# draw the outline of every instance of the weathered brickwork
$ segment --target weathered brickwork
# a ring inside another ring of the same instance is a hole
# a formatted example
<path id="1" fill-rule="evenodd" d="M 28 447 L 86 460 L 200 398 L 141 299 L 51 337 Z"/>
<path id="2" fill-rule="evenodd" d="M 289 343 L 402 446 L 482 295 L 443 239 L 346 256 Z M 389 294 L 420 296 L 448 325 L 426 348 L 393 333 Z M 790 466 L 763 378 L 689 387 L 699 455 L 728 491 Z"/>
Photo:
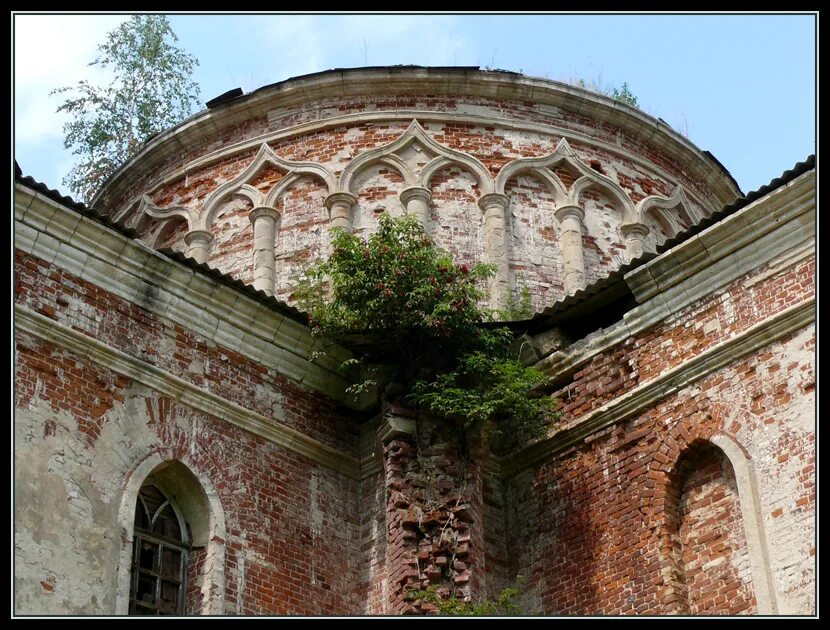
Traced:
<path id="1" fill-rule="evenodd" d="M 18 534 L 15 544 L 18 567 L 18 614 L 32 612 L 111 614 L 120 540 L 116 514 L 126 480 L 137 464 L 151 454 L 183 462 L 216 489 L 226 522 L 224 611 L 229 614 L 310 614 L 359 613 L 362 606 L 360 568 L 354 561 L 358 551 L 357 489 L 355 482 L 216 418 L 203 415 L 98 367 L 81 358 L 24 334 L 16 335 L 16 486 Z M 96 580 L 76 580 L 77 561 L 86 565 L 85 575 L 99 575 Z M 32 590 L 42 579 L 48 598 Z M 197 571 L 201 556 L 196 552 L 192 571 Z M 43 557 L 43 565 L 30 563 L 31 557 Z M 200 599 L 191 589 L 190 604 Z"/>
<path id="2" fill-rule="evenodd" d="M 140 194 L 182 164 L 226 147 L 268 134 L 290 129 L 295 126 L 347 114 L 389 112 L 399 110 L 418 110 L 479 115 L 545 125 L 551 125 L 607 142 L 647 159 L 660 168 L 684 177 L 684 183 L 701 195 L 709 194 L 703 182 L 695 181 L 658 148 L 640 140 L 612 125 L 600 123 L 589 117 L 560 109 L 554 112 L 547 109 L 543 112 L 537 105 L 486 99 L 427 97 L 410 98 L 393 96 L 380 99 L 373 97 L 355 97 L 317 101 L 310 107 L 269 124 L 266 117 L 252 118 L 222 131 L 219 136 L 194 143 L 185 150 L 145 173 L 117 199 L 109 199 L 108 203 L 115 207 Z M 485 164 L 494 172 L 511 158 L 540 156 L 552 151 L 558 139 L 535 132 L 518 132 L 512 129 L 458 122 L 442 124 L 432 123 L 426 128 L 436 131 L 436 140 L 463 151 L 481 155 Z M 374 147 L 394 139 L 397 134 L 383 135 L 384 123 L 373 123 L 353 126 L 334 126 L 324 132 L 311 133 L 298 140 L 281 141 L 273 147 L 279 154 L 291 159 L 329 161 L 337 154 Z M 620 173 L 621 184 L 636 195 L 671 193 L 652 175 L 633 164 L 614 166 Z M 592 147 L 587 157 L 608 164 L 609 153 L 601 148 Z M 370 130 L 366 138 L 355 137 L 355 130 Z M 498 143 L 498 149 L 493 151 L 492 142 Z"/>
<path id="3" fill-rule="evenodd" d="M 814 615 L 816 608 L 816 283 L 814 175 L 809 160 L 758 196 L 730 205 L 740 191 L 716 162 L 649 116 L 568 87 L 515 75 L 454 69 L 368 69 L 328 73 L 292 80 L 201 113 L 185 127 L 164 132 L 109 182 L 96 204 L 156 250 L 173 249 L 214 270 L 153 251 L 27 178 L 16 176 L 14 271 L 15 614 L 127 614 L 130 601 L 134 510 L 141 484 L 154 484 L 174 504 L 189 555 L 182 598 L 186 614 L 269 615 L 435 614 L 436 607 L 416 594 L 434 586 L 440 595 L 480 602 L 525 579 L 517 602 L 526 613 L 552 615 Z M 464 263 L 489 262 L 497 269 L 487 304 L 522 320 L 521 295 L 529 291 L 534 312 L 556 307 L 529 321 L 522 356 L 547 372 L 562 413 L 544 438 L 530 442 L 459 438 L 445 423 L 407 408 L 391 386 L 355 401 L 335 367 L 348 354 L 336 348 L 323 358 L 295 310 L 235 285 L 221 272 L 291 305 L 298 270 L 330 252 L 332 225 L 365 237 L 375 232 L 383 213 L 417 216 L 437 244 Z M 679 234 L 679 243 L 655 258 L 639 258 L 625 275 L 608 273 Z M 694 225 L 718 210 L 718 221 L 704 230 Z"/>
<path id="4" fill-rule="evenodd" d="M 626 423 L 607 430 L 586 445 L 578 447 L 533 471 L 525 471 L 512 480 L 509 490 L 510 554 L 513 571 L 527 570 L 535 597 L 546 614 L 663 614 L 669 612 L 699 612 L 707 603 L 681 600 L 671 578 L 684 569 L 674 553 L 677 530 L 667 513 L 687 509 L 691 483 L 681 506 L 669 507 L 674 468 L 684 452 L 698 440 L 709 440 L 716 434 L 728 435 L 746 450 L 757 471 L 763 524 L 770 544 L 770 559 L 781 613 L 813 610 L 814 603 L 809 585 L 813 581 L 814 525 L 810 507 L 815 501 L 814 476 L 815 448 L 809 411 L 813 404 L 814 373 L 802 372 L 795 388 L 776 366 L 783 360 L 799 360 L 813 351 L 814 331 L 807 329 L 769 347 L 769 358 L 750 357 L 712 375 Z M 711 537 L 698 558 L 717 553 L 733 576 L 746 571 L 739 545 L 717 545 L 721 523 L 690 523 L 688 517 L 683 524 L 704 529 L 699 538 Z M 717 601 L 715 611 L 733 613 L 751 611 L 751 595 L 741 580 L 730 579 L 725 585 L 742 594 Z M 774 410 L 774 414 L 757 414 L 748 405 Z M 777 399 L 780 391 L 787 391 L 788 403 L 782 406 Z M 781 463 L 781 444 L 786 444 L 787 458 Z M 528 538 L 538 541 L 532 546 L 523 544 Z M 693 583 L 690 595 L 698 599 Z M 714 519 L 715 509 L 705 519 Z"/>
<path id="5" fill-rule="evenodd" d="M 685 595 L 686 612 L 693 614 L 736 613 L 755 613 L 755 601 L 743 522 L 734 472 L 727 458 L 715 446 L 691 445 L 677 468 L 675 489 L 681 494 L 670 493 L 667 505 L 667 520 L 677 527 L 678 563 Z M 677 512 L 671 514 L 669 510 L 677 506 Z"/>
<path id="6" fill-rule="evenodd" d="M 335 403 L 324 396 L 312 393 L 266 367 L 237 352 L 222 347 L 178 325 L 153 315 L 141 306 L 129 302 L 42 260 L 17 250 L 15 254 L 15 296 L 18 303 L 196 385 L 251 410 L 301 431 L 309 436 L 353 454 L 357 452 L 358 429 L 352 420 L 337 412 Z M 145 297 L 151 302 L 152 294 Z"/>
<path id="7" fill-rule="evenodd" d="M 650 250 L 689 224 L 689 216 L 705 216 L 734 197 L 735 189 L 725 197 L 710 188 L 712 175 L 693 175 L 690 166 L 673 156 L 658 134 L 585 116 L 579 108 L 553 107 L 537 102 L 487 96 L 373 94 L 330 97 L 325 88 L 312 103 L 301 98 L 283 106 L 278 100 L 264 117 L 252 113 L 229 125 L 219 120 L 184 143 L 187 148 L 141 172 L 129 170 L 100 197 L 128 225 L 138 228 L 148 243 L 188 251 L 182 243 L 170 241 L 172 235 L 184 240 L 183 232 L 162 226 L 181 218 L 149 218 L 138 203 L 145 195 L 160 208 L 186 208 L 194 222 L 207 213 L 205 204 L 220 186 L 236 180 L 252 163 L 264 142 L 281 159 L 320 166 L 337 180 L 355 160 L 400 138 L 416 119 L 429 137 L 446 149 L 479 162 L 489 183 L 458 162 L 438 170 L 425 185 L 431 193 L 428 228 L 438 243 L 466 262 L 491 261 L 486 251 L 479 200 L 504 167 L 517 160 L 551 155 L 565 139 L 577 160 L 618 189 L 628 201 L 607 197 L 601 183 L 581 192 L 573 202 L 584 209 L 582 232 L 585 270 L 579 282 L 582 286 L 601 278 L 628 260 L 622 226 L 626 222 L 638 222 L 650 228 L 644 242 Z M 554 200 L 545 177 L 526 173 L 503 182 L 511 204 L 506 217 L 508 289 L 516 296 L 528 289 L 536 312 L 577 287 L 564 286 L 564 260 L 552 253 L 559 224 L 552 212 L 564 202 Z M 326 192 L 321 178 L 310 178 L 323 192 L 295 191 L 310 183 L 289 183 L 283 195 L 301 199 L 302 208 L 292 208 L 289 200 L 275 202 L 281 217 L 276 239 L 274 288 L 265 288 L 291 303 L 295 276 L 326 241 Z M 245 218 L 252 206 L 231 192 L 220 204 L 212 221 L 190 227 L 214 235 L 206 258 L 210 264 L 246 282 L 254 282 L 253 234 Z M 357 196 L 351 219 L 353 231 L 366 236 L 375 230 L 381 211 L 398 216 L 405 212 L 398 195 L 413 182 L 404 181 L 393 162 L 379 160 L 356 172 L 349 192 Z M 670 197 L 678 186 L 686 192 L 682 211 L 674 207 L 634 219 L 635 204 L 650 196 Z M 264 196 L 287 176 L 286 169 L 267 165 L 245 183 Z M 424 167 L 435 154 L 416 142 L 396 155 L 417 170 Z M 585 173 L 562 161 L 545 171 L 569 190 Z M 154 241 L 161 230 L 166 238 Z"/>
<path id="8" fill-rule="evenodd" d="M 473 594 L 482 591 L 486 573 L 483 520 L 483 460 L 481 443 L 464 445 L 440 423 L 422 416 L 412 433 L 392 433 L 383 442 L 384 485 L 386 489 L 386 562 L 388 577 L 386 611 L 407 614 L 436 613 L 435 605 L 419 600 L 417 593 L 434 585 L 441 597 L 453 596 L 469 600 Z"/>
<path id="9" fill-rule="evenodd" d="M 555 205 L 546 186 L 536 179 L 522 177 L 523 183 L 508 182 L 508 195 L 514 209 L 510 215 L 514 284 L 529 287 L 537 310 L 562 295 L 561 262 L 550 251 L 558 224 L 553 217 Z M 481 211 L 476 204 L 480 194 L 474 178 L 456 167 L 439 172 L 432 179 L 431 232 L 439 244 L 470 263 L 482 260 Z M 407 127 L 401 124 L 338 128 L 312 138 L 302 137 L 289 142 L 271 144 L 278 155 L 295 160 L 317 160 L 338 175 L 352 157 L 394 141 Z M 622 210 L 598 192 L 585 192 L 580 199 L 585 208 L 584 244 L 586 255 L 586 283 L 597 280 L 625 262 L 625 249 L 619 228 L 623 218 Z M 305 197 L 303 208 L 293 209 L 289 200 L 285 200 L 277 242 L 277 261 L 286 270 L 277 274 L 276 291 L 281 297 L 290 299 L 292 277 L 308 259 L 309 246 L 299 236 L 296 221 L 304 225 L 311 219 L 313 235 L 325 242 L 326 229 L 314 229 L 327 223 L 323 192 L 310 196 L 291 187 L 287 190 L 293 201 Z M 517 143 L 522 152 L 489 128 L 426 124 L 426 130 L 439 129 L 433 138 L 449 147 L 467 152 L 481 161 L 494 174 L 509 160 L 524 157 L 537 157 L 552 152 L 561 138 L 552 136 L 531 145 L 534 150 L 528 153 L 526 143 Z M 229 201 L 210 228 L 215 236 L 210 253 L 210 264 L 245 281 L 251 282 L 253 237 L 247 217 L 251 207 L 237 200 Z M 198 209 L 215 188 L 235 177 L 254 160 L 252 151 L 240 156 L 195 171 L 152 194 L 154 204 L 164 207 L 180 205 Z M 355 215 L 355 232 L 370 233 L 376 229 L 376 216 L 385 211 L 397 216 L 404 214 L 397 195 L 405 187 L 399 175 L 387 168 L 370 167 L 358 179 L 355 185 L 358 203 Z M 579 156 L 595 165 L 595 170 L 611 175 L 627 166 L 620 158 L 605 154 L 604 168 L 592 151 Z M 635 178 L 624 176 L 616 179 L 635 202 L 643 197 L 642 175 Z M 259 175 L 254 186 L 264 192 L 279 182 L 278 171 L 272 168 Z M 671 195 L 671 185 L 664 180 L 648 179 L 650 194 Z M 651 246 L 666 239 L 665 228 L 652 219 Z M 568 187 L 576 178 L 563 167 L 554 170 Z M 534 211 L 538 218 L 532 223 L 521 215 Z M 129 225 L 140 218 L 134 213 L 125 219 Z M 168 245 L 183 251 L 183 244 L 168 241 Z M 158 221 L 151 221 L 147 229 L 154 230 Z"/>
<path id="10" fill-rule="evenodd" d="M 616 347 L 592 358 L 589 364 L 575 374 L 573 381 L 559 395 L 562 401 L 562 409 L 566 417 L 576 418 L 595 409 L 629 391 L 637 386 L 727 340 L 788 307 L 815 296 L 815 256 L 811 255 L 782 269 L 774 261 L 712 293 L 707 299 L 702 300 L 643 333 L 629 337 Z M 797 365 L 799 372 L 810 372 L 812 365 Z M 772 366 L 773 370 L 793 368 L 789 364 Z"/>
<path id="11" fill-rule="evenodd" d="M 533 596 L 527 601 L 550 614 L 697 613 L 752 613 L 756 607 L 731 464 L 715 446 L 696 451 L 716 434 L 728 435 L 746 452 L 756 469 L 763 524 L 771 541 L 769 560 L 780 612 L 809 611 L 815 605 L 805 586 L 813 582 L 814 526 L 808 509 L 815 499 L 814 477 L 815 451 L 812 407 L 815 393 L 814 330 L 807 328 L 727 366 L 630 420 L 594 434 L 584 446 L 572 449 L 533 471 L 520 472 L 507 486 L 510 574 L 532 567 Z M 593 358 L 559 393 L 565 425 L 784 310 L 814 296 L 815 257 L 776 259 L 646 331 Z M 540 540 L 538 546 L 522 544 L 527 539 Z"/>

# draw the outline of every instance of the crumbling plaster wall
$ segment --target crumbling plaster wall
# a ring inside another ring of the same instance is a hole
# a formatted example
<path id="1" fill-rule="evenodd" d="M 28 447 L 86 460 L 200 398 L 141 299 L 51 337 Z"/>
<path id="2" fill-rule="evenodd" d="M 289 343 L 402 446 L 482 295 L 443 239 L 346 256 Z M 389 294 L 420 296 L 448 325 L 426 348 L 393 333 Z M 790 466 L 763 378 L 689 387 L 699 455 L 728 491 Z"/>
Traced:
<path id="1" fill-rule="evenodd" d="M 230 614 L 347 614 L 361 611 L 363 586 L 359 566 L 354 561 L 360 543 L 356 516 L 357 482 L 228 423 L 162 397 L 146 387 L 98 367 L 80 357 L 25 334 L 18 334 L 15 412 L 15 585 L 17 614 L 126 614 L 115 605 L 126 601 L 118 575 L 124 571 L 122 546 L 132 545 L 117 516 L 132 472 L 150 456 L 182 462 L 199 477 L 209 480 L 224 511 L 225 537 L 214 542 L 224 547 L 225 563 L 214 569 L 224 576 L 218 586 L 224 597 L 212 611 Z M 206 605 L 190 612 L 211 612 Z"/>
<path id="2" fill-rule="evenodd" d="M 807 325 L 778 338 L 767 338 L 758 326 L 788 318 L 793 309 L 807 313 L 814 295 L 815 256 L 803 248 L 786 252 L 649 329 L 629 337 L 594 357 L 556 394 L 562 402 L 564 428 L 571 428 L 672 370 L 680 370 L 693 358 L 739 339 L 760 335 L 757 349 L 730 362 L 622 421 L 604 426 L 568 448 L 514 474 L 505 487 L 510 572 L 527 571 L 530 582 L 527 600 L 549 614 L 658 614 L 690 611 L 672 584 L 671 534 L 666 509 L 673 468 L 687 448 L 698 440 L 736 445 L 729 457 L 733 466 L 745 459 L 747 472 L 739 474 L 741 501 L 750 499 L 761 538 L 749 552 L 754 568 L 750 582 L 719 595 L 715 612 L 736 614 L 754 611 L 751 599 L 736 596 L 743 588 L 759 597 L 758 613 L 813 614 L 815 610 L 815 325 Z M 738 564 L 737 574 L 748 574 L 734 543 L 700 552 Z M 701 532 L 701 540 L 720 545 L 715 520 L 709 519 L 710 532 Z M 744 508 L 743 527 L 751 526 Z"/>

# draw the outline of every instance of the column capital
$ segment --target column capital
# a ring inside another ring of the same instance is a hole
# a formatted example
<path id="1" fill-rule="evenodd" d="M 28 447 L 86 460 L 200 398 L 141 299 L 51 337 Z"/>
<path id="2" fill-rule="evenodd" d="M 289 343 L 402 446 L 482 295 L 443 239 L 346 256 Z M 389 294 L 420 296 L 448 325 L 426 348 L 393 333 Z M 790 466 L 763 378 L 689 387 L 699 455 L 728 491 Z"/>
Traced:
<path id="1" fill-rule="evenodd" d="M 431 200 L 431 192 L 429 189 L 422 187 L 410 187 L 400 191 L 399 196 L 400 200 L 405 207 L 412 200 L 422 200 L 425 204 L 429 204 Z"/>
<path id="2" fill-rule="evenodd" d="M 584 218 L 584 210 L 578 206 L 574 205 L 566 205 L 558 208 L 554 210 L 554 215 L 560 223 L 569 218 L 576 218 L 581 223 Z"/>
<path id="3" fill-rule="evenodd" d="M 505 210 L 508 206 L 509 200 L 509 196 L 499 193 L 489 193 L 484 195 L 478 200 L 478 204 L 481 209 L 486 211 L 489 207 L 498 206 L 501 210 Z"/>
<path id="4" fill-rule="evenodd" d="M 338 191 L 327 196 L 324 203 L 327 209 L 331 210 L 334 205 L 347 205 L 350 207 L 354 206 L 357 202 L 357 198 L 350 193 L 343 191 Z"/>
<path id="5" fill-rule="evenodd" d="M 626 239 L 630 236 L 633 237 L 645 238 L 649 234 L 650 230 L 648 226 L 641 223 L 635 222 L 633 223 L 625 223 L 620 226 L 620 231 L 623 238 Z"/>
<path id="6" fill-rule="evenodd" d="M 184 237 L 184 241 L 186 245 L 190 246 L 197 244 L 209 245 L 215 236 L 209 231 L 195 229 L 197 230 L 192 230 L 186 233 Z"/>
<path id="7" fill-rule="evenodd" d="M 249 218 L 252 224 L 256 223 L 257 220 L 261 218 L 270 218 L 275 221 L 280 218 L 280 213 L 274 208 L 266 206 L 258 206 L 251 210 L 249 214 Z"/>

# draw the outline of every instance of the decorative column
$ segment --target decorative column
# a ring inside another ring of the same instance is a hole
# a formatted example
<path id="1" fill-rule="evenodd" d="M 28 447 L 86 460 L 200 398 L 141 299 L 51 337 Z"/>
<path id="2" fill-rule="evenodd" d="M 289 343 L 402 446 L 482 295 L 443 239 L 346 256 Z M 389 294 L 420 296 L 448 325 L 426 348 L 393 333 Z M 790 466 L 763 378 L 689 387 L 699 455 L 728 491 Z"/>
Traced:
<path id="1" fill-rule="evenodd" d="M 566 293 L 573 293 L 584 286 L 585 273 L 582 238 L 582 221 L 584 217 L 584 212 L 580 207 L 572 205 L 558 208 L 554 213 L 561 226 L 561 249 L 565 274 L 564 281 Z"/>
<path id="2" fill-rule="evenodd" d="M 330 228 L 339 227 L 351 233 L 353 230 L 353 213 L 357 200 L 355 196 L 346 192 L 336 192 L 331 194 L 325 199 L 325 203 L 330 215 Z"/>
<path id="3" fill-rule="evenodd" d="M 399 197 L 407 215 L 413 216 L 417 217 L 423 227 L 427 227 L 429 216 L 429 206 L 431 199 L 431 190 L 421 187 L 411 187 L 405 189 L 400 193 Z"/>
<path id="4" fill-rule="evenodd" d="M 631 223 L 621 225 L 620 230 L 625 243 L 627 255 L 627 263 L 642 255 L 645 250 L 645 239 L 649 232 L 649 228 L 645 224 L 639 223 Z"/>
<path id="5" fill-rule="evenodd" d="M 275 208 L 264 206 L 254 208 L 250 213 L 249 217 L 253 226 L 254 252 L 253 284 L 256 289 L 261 290 L 269 295 L 273 295 L 275 283 L 275 246 L 276 230 L 280 215 Z"/>
<path id="6" fill-rule="evenodd" d="M 199 263 L 207 262 L 210 245 L 214 237 L 211 232 L 204 230 L 193 230 L 184 235 L 185 244 L 189 247 L 184 255 L 192 258 Z"/>
<path id="7" fill-rule="evenodd" d="M 496 273 L 491 283 L 490 298 L 490 307 L 496 309 L 505 309 L 508 305 L 510 290 L 510 283 L 507 240 L 507 228 L 506 211 L 509 199 L 506 195 L 498 193 L 491 193 L 483 196 L 479 199 L 479 205 L 483 212 L 483 231 L 484 251 L 486 262 L 496 266 Z"/>

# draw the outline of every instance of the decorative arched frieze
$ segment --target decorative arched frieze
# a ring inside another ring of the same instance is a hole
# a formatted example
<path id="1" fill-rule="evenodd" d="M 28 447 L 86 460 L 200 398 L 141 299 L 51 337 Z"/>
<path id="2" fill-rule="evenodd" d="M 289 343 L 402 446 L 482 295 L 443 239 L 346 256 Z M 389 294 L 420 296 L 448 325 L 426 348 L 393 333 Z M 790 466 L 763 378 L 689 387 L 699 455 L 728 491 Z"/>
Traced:
<path id="1" fill-rule="evenodd" d="M 536 158 L 522 158 L 514 160 L 502 167 L 495 180 L 496 191 L 503 194 L 509 181 L 518 175 L 527 174 L 547 184 L 551 191 L 556 205 L 555 214 L 562 228 L 562 259 L 565 272 L 565 288 L 568 293 L 573 293 L 584 285 L 585 276 L 582 231 L 584 212 L 579 205 L 580 195 L 585 191 L 593 188 L 601 191 L 612 199 L 622 217 L 634 216 L 634 205 L 627 193 L 614 181 L 591 168 L 579 159 L 571 148 L 566 139 L 562 137 L 552 154 Z M 579 175 L 569 189 L 551 169 L 560 164 L 567 166 Z"/>
<path id="2" fill-rule="evenodd" d="M 180 205 L 163 208 L 155 205 L 148 195 L 144 195 L 141 199 L 138 212 L 139 216 L 145 214 L 153 218 L 164 220 L 179 217 L 187 221 L 188 229 L 194 229 L 197 223 L 198 217 L 198 212 L 190 208 Z"/>
<path id="3" fill-rule="evenodd" d="M 340 177 L 339 191 L 354 193 L 353 186 L 357 175 L 364 169 L 377 164 L 384 164 L 396 170 L 402 176 L 406 188 L 417 187 L 428 188 L 432 177 L 441 169 L 447 166 L 456 165 L 472 173 L 477 180 L 482 194 L 494 192 L 493 180 L 485 166 L 477 159 L 465 153 L 448 148 L 435 141 L 423 128 L 415 118 L 402 135 L 389 144 L 362 153 L 347 165 Z M 420 171 L 416 164 L 409 163 L 402 156 L 405 150 L 413 146 L 418 147 L 427 153 L 430 159 Z"/>
<path id="4" fill-rule="evenodd" d="M 187 221 L 189 231 L 185 236 L 185 242 L 188 247 L 186 254 L 199 262 L 206 262 L 213 237 L 211 230 L 212 224 L 222 207 L 222 203 L 230 196 L 238 196 L 247 199 L 254 209 L 268 207 L 275 209 L 280 196 L 302 177 L 308 175 L 318 178 L 324 182 L 330 194 L 336 189 L 336 179 L 324 166 L 310 162 L 297 162 L 285 159 L 277 155 L 267 144 L 263 142 L 252 163 L 233 179 L 223 184 L 208 195 L 200 210 L 179 205 L 163 208 L 155 205 L 147 194 L 142 197 L 138 214 L 164 220 L 179 217 Z M 266 165 L 272 165 L 285 172 L 279 183 L 265 195 L 249 183 Z M 263 268 L 260 280 L 261 288 L 270 294 L 274 289 L 265 287 L 267 268 Z M 263 254 L 258 257 L 254 256 L 256 260 L 265 259 Z"/>
<path id="5" fill-rule="evenodd" d="M 536 158 L 522 158 L 514 160 L 502 167 L 495 180 L 496 192 L 503 193 L 508 182 L 518 174 L 529 173 L 549 185 L 557 205 L 578 205 L 579 197 L 582 192 L 593 187 L 605 192 L 619 205 L 618 210 L 625 216 L 633 211 L 633 204 L 627 193 L 613 180 L 589 167 L 576 156 L 566 139 L 562 138 L 557 145 L 555 150 L 549 155 Z M 580 174 L 569 190 L 550 169 L 561 163 L 566 165 Z"/>
<path id="6" fill-rule="evenodd" d="M 252 163 L 235 178 L 221 185 L 208 196 L 203 205 L 202 211 L 198 215 L 198 228 L 208 230 L 221 208 L 221 203 L 230 195 L 238 194 L 251 200 L 255 207 L 259 205 L 275 207 L 278 197 L 303 175 L 310 175 L 323 180 L 330 194 L 336 190 L 336 182 L 334 176 L 322 165 L 311 162 L 297 162 L 285 159 L 277 155 L 267 144 L 263 143 Z M 272 165 L 285 172 L 285 175 L 275 187 L 262 199 L 261 193 L 248 184 L 265 165 Z"/>
<path id="7" fill-rule="evenodd" d="M 687 227 L 695 224 L 704 218 L 690 203 L 682 187 L 678 185 L 670 197 L 653 195 L 646 197 L 639 202 L 630 218 L 627 218 L 624 224 L 647 224 L 648 219 L 652 218 L 661 225 L 666 232 L 666 238 L 670 239 L 685 228 L 681 225 L 672 211 L 676 211 L 678 216 L 684 219 Z"/>

